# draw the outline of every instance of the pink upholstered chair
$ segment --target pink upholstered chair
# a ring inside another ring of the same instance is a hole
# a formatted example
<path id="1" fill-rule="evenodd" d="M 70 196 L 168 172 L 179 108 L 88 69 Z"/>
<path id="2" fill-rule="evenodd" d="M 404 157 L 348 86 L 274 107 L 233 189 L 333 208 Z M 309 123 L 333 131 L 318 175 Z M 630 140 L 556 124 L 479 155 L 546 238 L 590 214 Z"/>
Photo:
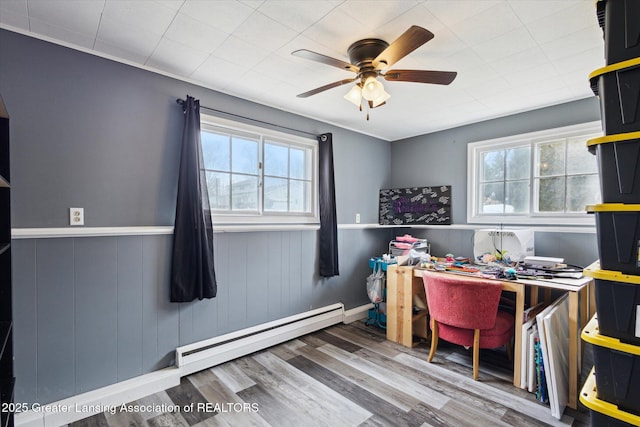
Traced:
<path id="1" fill-rule="evenodd" d="M 429 312 L 431 319 L 432 341 L 428 361 L 432 361 L 440 338 L 455 344 L 473 347 L 473 379 L 478 380 L 479 348 L 497 348 L 505 345 L 511 359 L 511 351 L 510 342 L 514 332 L 514 317 L 510 314 L 498 310 L 502 287 L 499 283 L 477 277 L 425 271 L 423 277 Z"/>

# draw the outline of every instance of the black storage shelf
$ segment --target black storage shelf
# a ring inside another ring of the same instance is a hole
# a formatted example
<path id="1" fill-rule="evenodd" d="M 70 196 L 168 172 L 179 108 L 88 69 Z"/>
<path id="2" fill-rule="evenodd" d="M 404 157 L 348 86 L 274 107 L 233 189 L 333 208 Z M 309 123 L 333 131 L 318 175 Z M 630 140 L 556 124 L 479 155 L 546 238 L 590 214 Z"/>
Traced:
<path id="1" fill-rule="evenodd" d="M 11 336 L 12 322 L 2 321 L 0 324 L 0 360 L 3 357 L 7 342 Z"/>
<path id="2" fill-rule="evenodd" d="M 0 381 L 0 400 L 3 402 L 13 402 L 14 392 L 15 378 L 11 378 L 4 380 Z M 14 420 L 14 412 L 0 412 L 1 417 L 0 420 L 0 426 L 4 427 L 13 426 Z"/>
<path id="3" fill-rule="evenodd" d="M 10 177 L 10 164 L 9 117 L 3 101 L 0 96 L 0 403 L 5 410 L 5 403 L 13 403 L 15 380 L 13 366 L 12 296 L 11 250 Z M 14 425 L 14 412 L 4 412 L 0 410 L 0 427 L 10 427 Z"/>

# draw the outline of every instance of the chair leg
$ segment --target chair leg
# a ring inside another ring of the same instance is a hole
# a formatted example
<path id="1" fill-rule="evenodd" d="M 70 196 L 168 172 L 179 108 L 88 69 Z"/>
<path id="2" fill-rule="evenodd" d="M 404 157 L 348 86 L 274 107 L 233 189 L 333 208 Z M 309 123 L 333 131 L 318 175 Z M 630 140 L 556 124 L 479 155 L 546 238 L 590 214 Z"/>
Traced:
<path id="1" fill-rule="evenodd" d="M 475 329 L 474 332 L 473 355 L 473 379 L 476 380 L 478 379 L 479 361 L 479 349 L 480 333 L 480 329 Z"/>
<path id="2" fill-rule="evenodd" d="M 513 347 L 511 342 L 507 342 L 505 345 L 508 359 L 509 361 L 513 361 Z"/>
<path id="3" fill-rule="evenodd" d="M 431 346 L 428 358 L 428 362 L 431 362 L 435 354 L 437 348 L 438 342 L 438 325 L 434 318 L 431 319 L 432 331 L 432 335 Z"/>

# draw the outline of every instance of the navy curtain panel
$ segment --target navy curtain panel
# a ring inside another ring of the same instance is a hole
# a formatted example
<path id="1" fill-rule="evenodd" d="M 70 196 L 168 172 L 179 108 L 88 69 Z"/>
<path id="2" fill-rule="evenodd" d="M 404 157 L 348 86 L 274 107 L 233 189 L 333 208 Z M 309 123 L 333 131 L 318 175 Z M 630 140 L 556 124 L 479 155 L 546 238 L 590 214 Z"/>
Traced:
<path id="1" fill-rule="evenodd" d="M 178 187 L 172 255 L 170 302 L 188 302 L 197 299 L 212 298 L 216 296 L 217 286 L 213 260 L 213 232 L 205 174 L 203 164 L 200 130 L 200 108 L 199 101 L 188 95 L 186 101 L 177 100 L 182 106 L 184 114 L 184 124 L 178 182 Z"/>
<path id="2" fill-rule="evenodd" d="M 319 207 L 320 213 L 319 258 L 319 274 L 323 277 L 330 277 L 339 275 L 338 260 L 337 222 L 335 198 L 334 166 L 333 162 L 332 133 L 325 133 L 317 137 L 319 144 Z"/>

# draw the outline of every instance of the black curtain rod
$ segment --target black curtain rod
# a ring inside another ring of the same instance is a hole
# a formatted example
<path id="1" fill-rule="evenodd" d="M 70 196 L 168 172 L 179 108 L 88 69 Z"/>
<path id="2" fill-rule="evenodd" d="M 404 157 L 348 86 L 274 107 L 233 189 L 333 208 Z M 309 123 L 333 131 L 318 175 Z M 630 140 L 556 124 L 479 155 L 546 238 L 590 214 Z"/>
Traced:
<path id="1" fill-rule="evenodd" d="M 315 138 L 319 135 L 316 134 L 276 124 L 244 116 L 215 109 L 201 105 L 200 108 L 221 114 L 250 121 L 252 122 L 270 126 L 307 135 Z M 177 99 L 176 102 L 181 105 L 183 105 L 185 101 L 182 99 Z"/>

